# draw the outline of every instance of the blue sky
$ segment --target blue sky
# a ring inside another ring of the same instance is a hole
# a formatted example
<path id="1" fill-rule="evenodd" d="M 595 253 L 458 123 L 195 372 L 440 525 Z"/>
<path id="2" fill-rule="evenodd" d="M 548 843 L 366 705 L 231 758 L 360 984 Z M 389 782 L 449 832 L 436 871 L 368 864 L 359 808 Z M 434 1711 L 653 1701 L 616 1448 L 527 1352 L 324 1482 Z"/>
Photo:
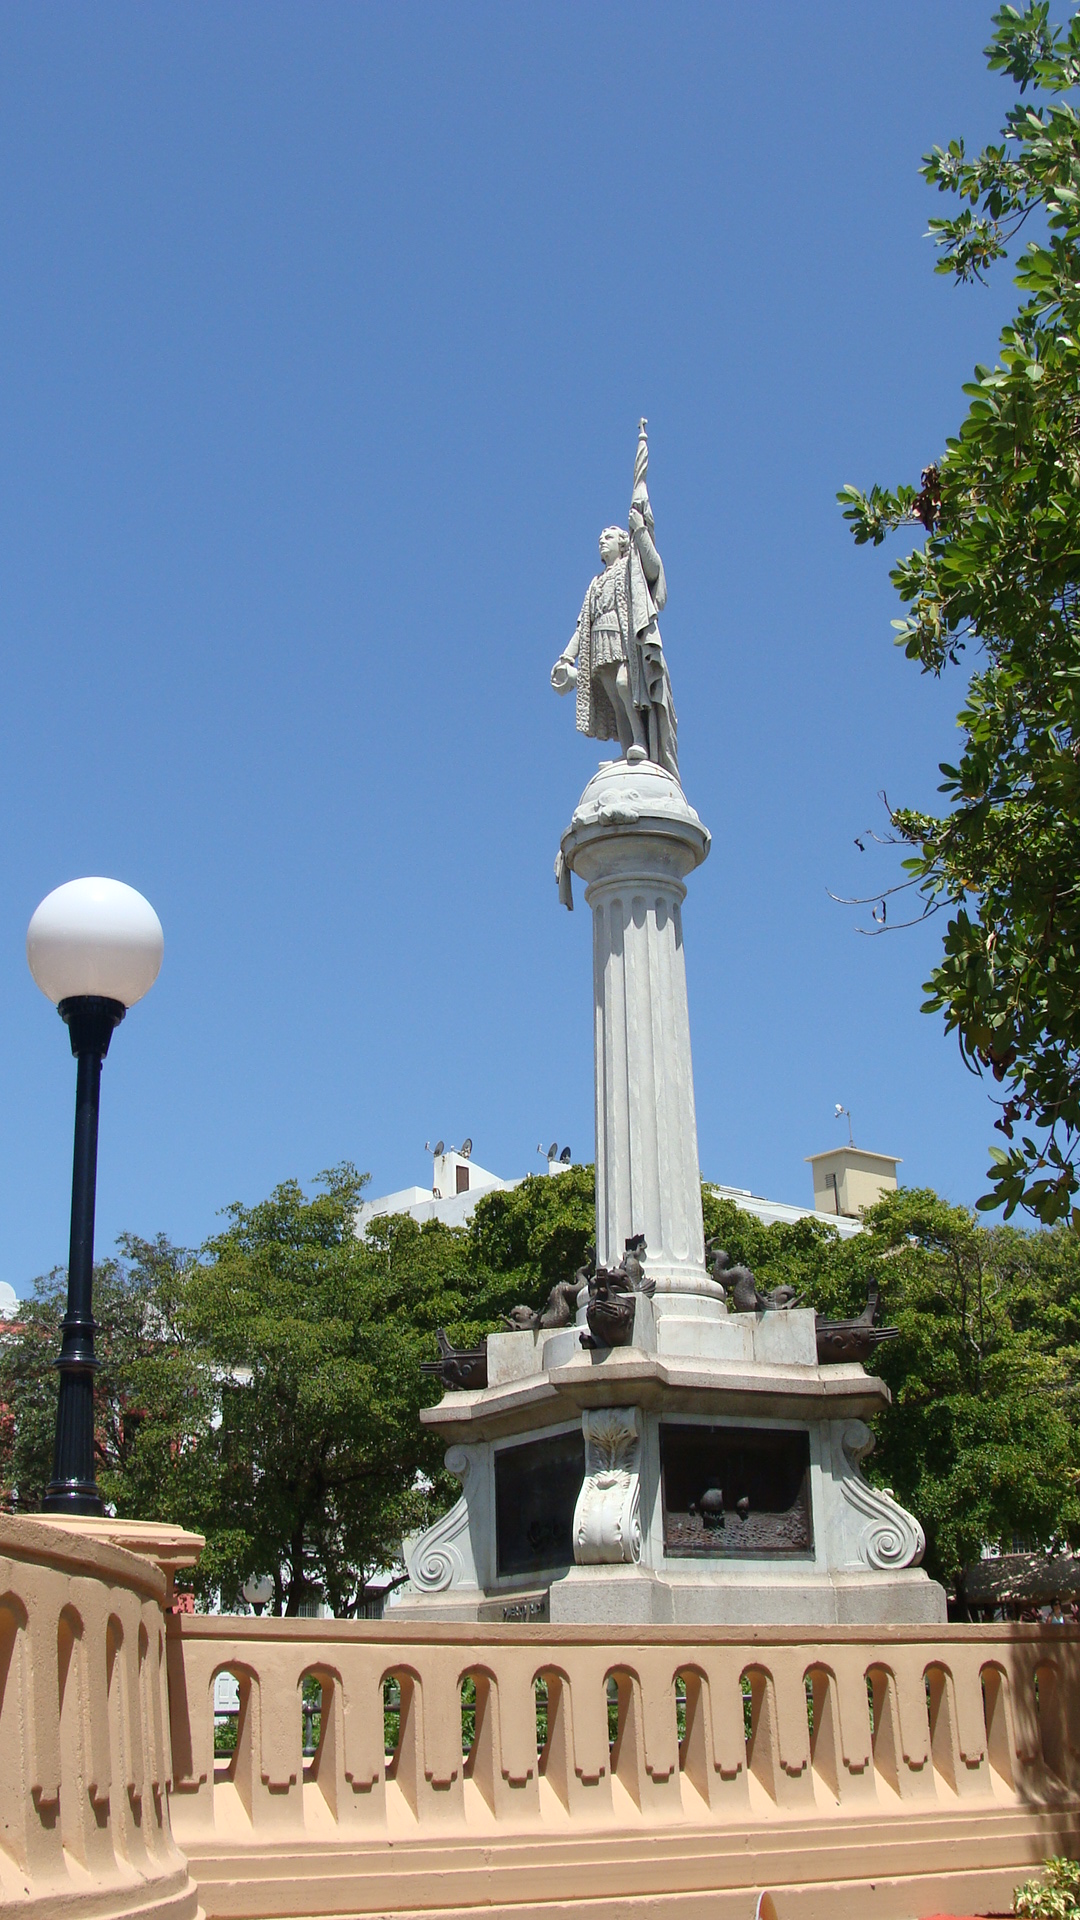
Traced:
<path id="1" fill-rule="evenodd" d="M 793 1202 L 810 1200 L 806 1155 L 840 1142 L 833 1103 L 850 1105 L 859 1143 L 904 1157 L 903 1177 L 969 1203 L 979 1194 L 994 1110 L 918 1001 L 942 925 L 871 941 L 827 895 L 887 884 L 894 856 L 853 846 L 890 800 L 930 805 L 965 681 L 924 679 L 891 645 L 888 553 L 854 549 L 833 498 L 842 483 L 913 479 L 958 422 L 969 368 L 992 355 L 1012 286 L 961 292 L 933 272 L 920 153 L 960 132 L 974 145 L 997 132 L 1009 89 L 983 65 L 989 5 L 874 5 L 535 4 L 9 4 L 0 7 L 0 524 L 2 587 L 0 1275 L 19 1290 L 66 1253 L 74 1069 L 62 1027 L 26 972 L 24 927 L 45 892 L 84 872 L 117 876 L 152 899 L 167 936 L 160 982 L 118 1032 L 104 1073 L 98 1251 L 123 1228 L 197 1245 L 226 1204 L 351 1157 L 380 1191 L 429 1178 L 424 1138 L 473 1136 L 479 1161 L 508 1176 L 535 1168 L 541 1138 L 592 1154 L 591 969 L 588 914 L 558 908 L 551 867 L 561 831 L 599 756 L 546 683 L 592 574 L 599 527 L 626 514 L 638 414 L 650 417 L 652 496 L 670 590 L 665 622 L 686 791 L 715 836 L 684 911 L 703 1172 Z"/>

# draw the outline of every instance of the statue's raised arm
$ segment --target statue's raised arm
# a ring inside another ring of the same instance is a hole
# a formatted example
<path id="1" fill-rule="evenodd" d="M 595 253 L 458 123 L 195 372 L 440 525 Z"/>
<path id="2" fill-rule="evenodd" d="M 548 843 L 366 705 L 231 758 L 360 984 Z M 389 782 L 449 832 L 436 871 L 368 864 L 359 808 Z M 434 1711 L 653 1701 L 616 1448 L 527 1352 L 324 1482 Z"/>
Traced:
<path id="1" fill-rule="evenodd" d="M 628 530 L 609 526 L 601 532 L 599 545 L 603 570 L 591 582 L 572 638 L 552 669 L 552 684 L 560 694 L 576 686 L 578 731 L 596 739 L 618 739 L 625 755 L 648 758 L 678 778 L 677 723 L 657 617 L 668 597 L 663 567 L 654 539 L 655 526 L 647 486 L 648 453 L 647 421 L 640 420 Z"/>

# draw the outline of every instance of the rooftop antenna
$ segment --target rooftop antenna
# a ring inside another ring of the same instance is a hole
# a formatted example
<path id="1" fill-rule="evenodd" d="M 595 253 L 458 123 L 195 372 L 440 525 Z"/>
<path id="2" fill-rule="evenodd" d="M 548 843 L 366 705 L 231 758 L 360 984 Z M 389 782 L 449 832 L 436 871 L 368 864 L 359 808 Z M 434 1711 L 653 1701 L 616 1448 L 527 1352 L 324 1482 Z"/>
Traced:
<path id="1" fill-rule="evenodd" d="M 839 1119 L 842 1117 L 847 1117 L 849 1137 L 849 1147 L 854 1147 L 851 1116 L 850 1111 L 840 1103 L 835 1103 L 835 1109 L 834 1118 Z"/>
<path id="2" fill-rule="evenodd" d="M 442 1156 L 444 1149 L 444 1142 L 441 1138 L 433 1148 L 429 1141 L 425 1141 L 425 1151 L 430 1152 L 436 1157 Z"/>

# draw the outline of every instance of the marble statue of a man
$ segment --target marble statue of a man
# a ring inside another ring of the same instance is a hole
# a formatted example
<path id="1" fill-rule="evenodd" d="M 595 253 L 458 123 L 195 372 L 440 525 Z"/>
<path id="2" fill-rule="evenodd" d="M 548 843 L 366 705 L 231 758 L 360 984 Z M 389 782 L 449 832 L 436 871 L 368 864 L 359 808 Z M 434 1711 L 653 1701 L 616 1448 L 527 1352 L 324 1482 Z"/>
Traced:
<path id="1" fill-rule="evenodd" d="M 641 423 L 628 530 L 610 526 L 601 532 L 599 546 L 603 570 L 591 581 L 572 639 L 552 669 L 552 686 L 562 694 L 577 686 L 577 730 L 596 739 L 618 739 L 625 755 L 634 749 L 678 778 L 677 722 L 657 618 L 666 601 L 665 573 L 653 539 L 654 523 L 645 479 L 647 468 L 646 422 Z"/>

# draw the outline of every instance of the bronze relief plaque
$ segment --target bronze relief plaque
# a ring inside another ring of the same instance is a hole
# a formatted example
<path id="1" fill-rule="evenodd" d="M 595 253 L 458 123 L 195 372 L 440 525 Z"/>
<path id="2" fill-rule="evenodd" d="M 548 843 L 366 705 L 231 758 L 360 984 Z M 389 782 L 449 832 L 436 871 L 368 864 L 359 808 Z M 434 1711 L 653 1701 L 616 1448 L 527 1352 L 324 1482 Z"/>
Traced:
<path id="1" fill-rule="evenodd" d="M 665 1555 L 676 1557 L 774 1557 L 778 1555 L 809 1555 L 813 1549 L 808 1433 L 746 1427 L 719 1427 L 673 1423 L 660 1425 Z"/>
<path id="2" fill-rule="evenodd" d="M 583 1434 L 579 1430 L 500 1449 L 495 1454 L 496 1557 L 498 1576 L 503 1577 L 563 1568 L 573 1564 L 573 1515 L 584 1476 L 585 1463 Z"/>

